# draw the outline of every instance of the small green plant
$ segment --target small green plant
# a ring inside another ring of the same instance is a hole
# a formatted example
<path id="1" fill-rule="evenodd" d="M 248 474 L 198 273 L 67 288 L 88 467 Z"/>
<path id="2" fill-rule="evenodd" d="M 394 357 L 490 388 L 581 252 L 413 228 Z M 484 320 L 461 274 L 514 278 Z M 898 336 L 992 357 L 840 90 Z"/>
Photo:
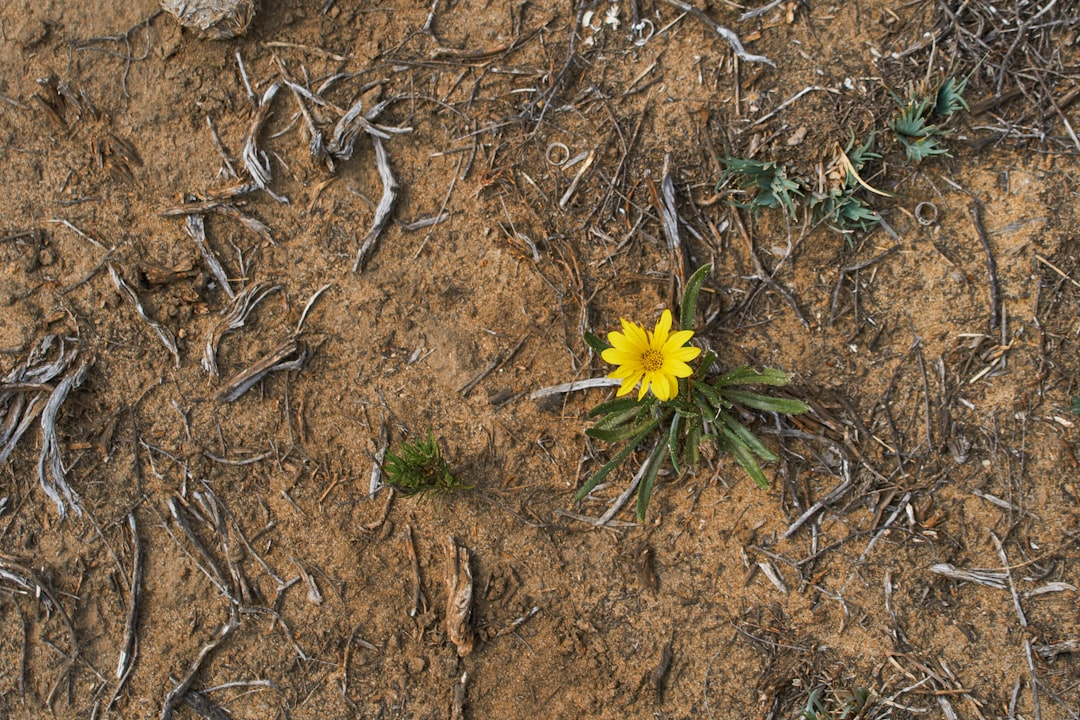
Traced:
<path id="1" fill-rule="evenodd" d="M 725 168 L 717 185 L 717 189 L 731 178 L 739 189 L 751 197 L 746 203 L 733 203 L 738 207 L 747 208 L 757 212 L 764 208 L 782 208 L 792 219 L 796 219 L 796 207 L 793 195 L 802 195 L 799 185 L 796 181 L 788 179 L 785 166 L 777 162 L 727 157 L 723 161 Z"/>
<path id="2" fill-rule="evenodd" d="M 399 448 L 399 454 L 388 452 L 382 466 L 387 484 L 407 496 L 434 494 L 445 494 L 455 491 L 470 488 L 461 483 L 453 474 L 442 455 L 441 448 L 429 428 L 425 439 L 403 442 Z"/>
<path id="3" fill-rule="evenodd" d="M 931 124 L 931 117 L 939 117 L 944 122 L 960 110 L 968 110 L 968 105 L 962 96 L 967 84 L 967 78 L 960 80 L 949 76 L 933 94 L 918 100 L 913 97 L 905 103 L 900 103 L 900 109 L 889 125 L 904 148 L 906 157 L 909 161 L 917 163 L 928 157 L 939 155 L 948 155 L 948 151 L 941 143 L 942 139 L 949 135 L 950 131 L 942 125 Z"/>
<path id="4" fill-rule="evenodd" d="M 1075 414 L 1080 415 L 1080 397 L 1073 397 L 1071 406 L 1070 411 Z"/>
<path id="5" fill-rule="evenodd" d="M 660 468 L 669 460 L 675 473 L 698 463 L 703 442 L 729 453 L 760 488 L 769 487 L 758 460 L 774 461 L 778 458 L 737 418 L 748 410 L 793 414 L 808 412 L 808 406 L 801 401 L 764 395 L 745 389 L 752 385 L 786 386 L 790 376 L 772 368 L 759 372 L 744 366 L 720 375 L 711 374 L 717 355 L 689 345 L 698 295 L 711 266 L 706 265 L 698 269 L 687 282 L 680 311 L 680 330 L 671 333 L 672 314 L 666 309 L 652 331 L 623 319 L 623 332 L 609 332 L 607 343 L 591 333 L 585 333 L 586 342 L 616 369 L 609 376 L 623 381 L 615 399 L 598 405 L 588 414 L 597 421 L 584 432 L 591 438 L 624 445 L 577 492 L 574 500 L 581 500 L 643 444 L 651 446 L 637 474 L 637 518 L 643 522 Z M 624 397 L 638 386 L 637 397 Z M 696 370 L 687 363 L 699 358 Z"/>
<path id="6" fill-rule="evenodd" d="M 948 154 L 947 149 L 940 144 L 941 139 L 949 133 L 946 129 L 928 123 L 933 100 L 929 96 L 920 100 L 912 99 L 902 106 L 889 125 L 904 148 L 907 159 L 917 164 L 928 157 Z"/>
<path id="7" fill-rule="evenodd" d="M 954 77 L 949 77 L 938 90 L 935 96 L 934 114 L 940 117 L 946 118 L 961 110 L 968 111 L 969 107 L 963 96 L 968 81 L 968 77 L 958 81 Z"/>
<path id="8" fill-rule="evenodd" d="M 856 688 L 852 690 L 842 690 L 835 692 L 831 709 L 827 708 L 825 703 L 822 699 L 822 688 L 815 688 L 809 694 L 806 706 L 801 715 L 804 720 L 855 720 L 863 716 L 869 702 L 869 691 L 865 688 Z"/>
<path id="9" fill-rule="evenodd" d="M 849 143 L 842 150 L 836 145 L 837 151 L 826 175 L 824 191 L 812 194 L 810 201 L 815 222 L 827 222 L 843 233 L 868 229 L 880 220 L 880 216 L 866 204 L 865 200 L 855 194 L 861 189 L 865 189 L 880 195 L 888 196 L 889 194 L 871 187 L 861 178 L 860 173 L 869 160 L 882 158 L 880 154 L 872 151 L 875 135 L 871 133 L 865 144 L 857 146 L 853 131 Z"/>

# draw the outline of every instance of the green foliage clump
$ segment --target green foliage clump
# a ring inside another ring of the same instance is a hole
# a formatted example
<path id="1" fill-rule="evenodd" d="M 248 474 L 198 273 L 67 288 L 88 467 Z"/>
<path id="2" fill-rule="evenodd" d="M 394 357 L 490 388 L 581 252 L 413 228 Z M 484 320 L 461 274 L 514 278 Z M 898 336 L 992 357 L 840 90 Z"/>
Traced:
<path id="1" fill-rule="evenodd" d="M 932 99 L 928 97 L 919 100 L 913 99 L 904 104 L 889 124 L 903 147 L 907 158 L 911 162 L 918 163 L 928 157 L 939 155 L 948 155 L 948 150 L 939 142 L 949 132 L 929 122 L 929 112 L 932 106 Z"/>
<path id="2" fill-rule="evenodd" d="M 387 484 L 407 496 L 434 494 L 442 495 L 455 491 L 470 488 L 461 483 L 451 471 L 442 454 L 441 448 L 429 428 L 426 439 L 403 442 L 399 448 L 399 454 L 388 452 L 382 466 Z"/>
<path id="3" fill-rule="evenodd" d="M 872 132 L 864 145 L 857 145 L 853 134 L 845 148 L 839 152 L 831 167 L 823 193 L 814 193 L 811 198 L 814 222 L 827 222 L 843 233 L 855 230 L 866 230 L 881 220 L 880 216 L 856 193 L 862 188 L 873 190 L 860 178 L 860 173 L 870 160 L 882 157 L 872 149 L 875 136 Z M 879 194 L 886 194 L 875 190 Z"/>
<path id="4" fill-rule="evenodd" d="M 747 197 L 745 201 L 731 203 L 737 207 L 749 209 L 756 213 L 765 208 L 780 208 L 794 221 L 801 202 L 812 210 L 814 223 L 824 222 L 842 233 L 868 229 L 882 219 L 858 192 L 860 188 L 886 197 L 890 194 L 871 188 L 859 175 L 868 161 L 882 158 L 872 150 L 875 135 L 872 131 L 865 144 L 856 145 L 854 133 L 844 150 L 838 149 L 825 177 L 805 201 L 807 184 L 789 176 L 787 167 L 782 162 L 727 157 L 722 160 L 724 168 L 717 184 L 717 190 L 730 180 Z M 906 103 L 896 99 L 900 109 L 887 125 L 903 149 L 908 162 L 919 163 L 928 158 L 949 154 L 943 140 L 953 132 L 946 126 L 955 114 L 970 109 L 963 96 L 969 78 L 949 77 L 933 92 L 921 98 L 914 94 Z"/>
<path id="5" fill-rule="evenodd" d="M 806 706 L 801 714 L 802 720 L 856 720 L 863 716 L 868 707 L 869 699 L 869 690 L 860 687 L 853 690 L 841 690 L 836 692 L 830 709 L 823 700 L 821 688 L 816 688 L 810 692 Z"/>
<path id="6" fill-rule="evenodd" d="M 967 79 L 959 80 L 949 76 L 936 92 L 921 99 L 911 98 L 906 103 L 902 103 L 899 111 L 889 124 L 904 149 L 908 160 L 917 164 L 927 157 L 939 155 L 948 155 L 948 151 L 940 142 L 952 132 L 942 125 L 930 124 L 933 117 L 939 118 L 945 123 L 957 111 L 969 109 L 962 92 L 966 89 Z"/>
<path id="7" fill-rule="evenodd" d="M 796 219 L 796 207 L 793 195 L 802 195 L 799 184 L 787 177 L 785 165 L 778 163 L 728 157 L 723 160 L 725 168 L 717 185 L 717 189 L 731 178 L 735 181 L 736 186 L 750 197 L 749 202 L 734 204 L 738 207 L 747 208 L 757 212 L 764 208 L 783 208 L 792 219 Z"/>

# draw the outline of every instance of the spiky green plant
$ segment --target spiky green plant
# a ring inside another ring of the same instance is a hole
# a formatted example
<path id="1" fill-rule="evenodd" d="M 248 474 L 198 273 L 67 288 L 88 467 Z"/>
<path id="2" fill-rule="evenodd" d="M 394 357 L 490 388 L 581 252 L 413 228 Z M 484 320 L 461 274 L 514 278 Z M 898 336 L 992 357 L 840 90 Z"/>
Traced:
<path id="1" fill-rule="evenodd" d="M 754 385 L 784 386 L 791 380 L 787 374 L 773 368 L 758 372 L 744 366 L 716 376 L 711 372 L 717 356 L 711 350 L 702 354 L 693 375 L 677 379 L 678 391 L 671 399 L 660 400 L 653 394 L 617 398 L 599 405 L 588 414 L 597 421 L 584 432 L 591 437 L 608 443 L 625 443 L 576 493 L 575 500 L 582 499 L 641 446 L 651 444 L 647 457 L 638 470 L 637 518 L 643 521 L 661 467 L 669 460 L 675 474 L 698 463 L 702 443 L 707 442 L 730 454 L 759 487 L 767 489 L 768 483 L 758 461 L 772 462 L 778 459 L 737 417 L 753 410 L 776 413 L 795 414 L 807 412 L 809 407 L 801 401 L 764 395 L 746 389 Z M 680 311 L 680 323 L 683 331 L 692 330 L 699 292 L 711 266 L 705 265 L 697 270 L 687 282 Z M 585 333 L 585 339 L 599 355 L 613 346 L 590 333 Z"/>
<path id="2" fill-rule="evenodd" d="M 757 212 L 764 208 L 782 208 L 792 219 L 796 219 L 796 208 L 794 196 L 803 194 L 797 181 L 788 178 L 785 166 L 777 162 L 727 157 L 723 161 L 725 168 L 717 185 L 717 189 L 729 180 L 733 180 L 738 188 L 751 198 L 746 202 L 734 202 L 737 207 L 747 208 Z"/>
<path id="3" fill-rule="evenodd" d="M 439 444 L 433 437 L 430 427 L 425 438 L 403 442 L 399 448 L 399 454 L 388 452 L 382 466 L 387 484 L 407 496 L 434 494 L 444 495 L 454 491 L 470 488 L 458 480 L 451 471 L 444 458 Z"/>
<path id="4" fill-rule="evenodd" d="M 859 174 L 871 159 L 880 159 L 881 155 L 871 150 L 876 135 L 872 131 L 864 145 L 857 145 L 853 131 L 850 140 L 832 166 L 824 193 L 813 193 L 810 201 L 815 222 L 826 221 L 842 233 L 857 230 L 866 230 L 878 222 L 881 217 L 857 194 L 861 188 L 869 186 L 862 182 Z M 839 162 L 840 158 L 846 158 L 846 163 Z"/>
<path id="5" fill-rule="evenodd" d="M 968 78 L 957 81 L 955 77 L 948 77 L 935 94 L 935 101 L 933 111 L 936 116 L 946 118 L 961 110 L 968 111 L 969 107 L 963 95 L 967 85 Z"/>
<path id="6" fill-rule="evenodd" d="M 933 101 L 929 96 L 920 100 L 912 99 L 902 106 L 895 117 L 890 121 L 889 125 L 904 148 L 907 159 L 917 164 L 928 157 L 939 155 L 948 155 L 947 149 L 940 144 L 941 139 L 949 132 L 938 126 L 929 124 L 929 114 Z"/>
<path id="7" fill-rule="evenodd" d="M 949 154 L 941 142 L 951 132 L 942 125 L 930 124 L 931 116 L 939 117 L 946 123 L 956 112 L 969 109 L 963 95 L 969 78 L 959 80 L 949 76 L 932 95 L 918 99 L 913 97 L 905 103 L 900 103 L 900 109 L 889 124 L 903 147 L 908 160 L 917 163 L 928 157 Z"/>

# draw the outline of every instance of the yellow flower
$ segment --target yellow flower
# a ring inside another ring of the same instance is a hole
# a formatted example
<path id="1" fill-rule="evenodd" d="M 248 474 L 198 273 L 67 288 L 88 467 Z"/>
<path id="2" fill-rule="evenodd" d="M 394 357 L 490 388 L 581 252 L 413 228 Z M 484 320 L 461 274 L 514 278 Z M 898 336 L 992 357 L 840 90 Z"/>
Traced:
<path id="1" fill-rule="evenodd" d="M 613 346 L 603 351 L 602 358 L 607 362 L 618 366 L 608 377 L 623 380 L 616 396 L 626 395 L 641 381 L 638 399 L 641 400 L 649 389 L 661 401 L 669 400 L 678 394 L 678 378 L 689 377 L 694 372 L 686 363 L 701 354 L 700 348 L 685 346 L 694 333 L 688 329 L 671 333 L 672 317 L 670 311 L 665 310 L 652 332 L 648 331 L 638 324 L 621 319 L 623 332 L 614 331 L 608 334 L 608 342 Z"/>

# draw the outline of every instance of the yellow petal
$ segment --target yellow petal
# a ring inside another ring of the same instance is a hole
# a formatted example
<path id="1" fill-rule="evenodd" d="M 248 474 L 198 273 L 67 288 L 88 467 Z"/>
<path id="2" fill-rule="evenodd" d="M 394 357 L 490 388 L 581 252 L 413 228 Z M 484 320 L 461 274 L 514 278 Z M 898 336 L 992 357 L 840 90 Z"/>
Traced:
<path id="1" fill-rule="evenodd" d="M 639 401 L 643 399 L 648 389 L 649 385 L 646 377 L 646 380 L 641 382 L 641 383 L 638 395 L 638 399 Z"/>
<path id="2" fill-rule="evenodd" d="M 625 349 L 635 348 L 642 350 L 650 348 L 649 339 L 645 331 L 641 326 L 621 318 L 623 330 L 627 341 Z"/>
<path id="3" fill-rule="evenodd" d="M 691 339 L 694 334 L 691 330 L 681 330 L 670 334 L 662 349 L 666 353 L 667 351 L 676 349 L 685 346 L 687 342 Z"/>
<path id="4" fill-rule="evenodd" d="M 621 365 L 606 376 L 610 378 L 621 379 L 631 377 L 640 376 L 644 371 L 640 365 L 636 366 L 630 365 Z"/>
<path id="5" fill-rule="evenodd" d="M 685 362 L 692 360 L 701 354 L 701 349 L 696 347 L 681 347 L 663 353 L 665 360 L 671 360 Z"/>
<path id="6" fill-rule="evenodd" d="M 677 378 L 688 377 L 693 374 L 693 369 L 685 363 L 668 359 L 666 359 L 660 371 Z"/>
<path id="7" fill-rule="evenodd" d="M 653 331 L 650 345 L 652 349 L 661 350 L 667 341 L 672 322 L 672 317 L 669 310 L 664 310 Z"/>
<path id="8" fill-rule="evenodd" d="M 653 393 L 659 400 L 664 401 L 669 399 L 672 395 L 669 383 L 667 377 L 662 373 L 659 372 L 650 374 L 649 379 Z"/>
<path id="9" fill-rule="evenodd" d="M 642 354 L 639 352 L 630 351 L 614 348 L 610 348 L 603 351 L 601 356 L 606 363 L 617 365 L 622 365 L 634 363 L 640 364 L 642 360 Z"/>
<path id="10" fill-rule="evenodd" d="M 637 377 L 629 377 L 631 378 L 624 379 L 619 389 L 616 394 L 617 397 L 628 394 L 634 387 L 637 383 Z"/>
<path id="11" fill-rule="evenodd" d="M 608 332 L 608 342 L 613 348 L 620 349 L 630 349 L 631 344 L 624 334 L 617 331 Z"/>

